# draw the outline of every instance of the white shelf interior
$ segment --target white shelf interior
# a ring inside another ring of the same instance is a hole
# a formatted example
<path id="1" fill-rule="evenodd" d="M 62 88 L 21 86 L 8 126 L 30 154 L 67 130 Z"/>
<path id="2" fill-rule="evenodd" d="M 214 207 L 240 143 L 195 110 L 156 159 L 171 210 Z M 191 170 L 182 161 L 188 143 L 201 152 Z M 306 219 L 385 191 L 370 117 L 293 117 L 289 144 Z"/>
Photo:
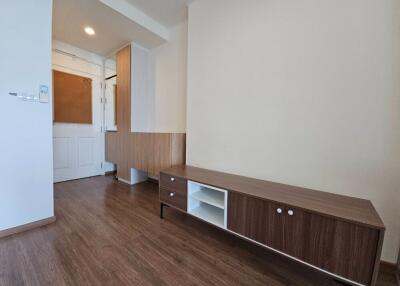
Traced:
<path id="1" fill-rule="evenodd" d="M 188 212 L 194 216 L 198 217 L 208 222 L 223 228 L 227 228 L 227 201 L 228 191 L 214 187 L 191 181 L 188 181 Z"/>
<path id="2" fill-rule="evenodd" d="M 195 216 L 200 218 L 208 222 L 223 228 L 225 227 L 224 220 L 224 210 L 205 203 L 200 203 L 198 207 L 194 208 L 190 213 Z"/>
<path id="3" fill-rule="evenodd" d="M 217 191 L 202 187 L 200 187 L 200 190 L 193 193 L 192 196 L 193 198 L 203 202 L 221 209 L 225 208 L 224 196 L 225 197 L 223 192 Z"/>

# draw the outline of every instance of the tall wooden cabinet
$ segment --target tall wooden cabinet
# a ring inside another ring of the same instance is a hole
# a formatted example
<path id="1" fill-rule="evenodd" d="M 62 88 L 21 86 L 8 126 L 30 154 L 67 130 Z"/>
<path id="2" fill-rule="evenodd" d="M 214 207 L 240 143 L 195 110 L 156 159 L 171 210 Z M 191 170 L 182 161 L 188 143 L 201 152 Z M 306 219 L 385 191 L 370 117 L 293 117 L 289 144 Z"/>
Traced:
<path id="1" fill-rule="evenodd" d="M 117 177 L 127 182 L 131 182 L 131 167 L 154 175 L 158 175 L 160 170 L 171 166 L 185 163 L 186 144 L 186 135 L 182 133 L 140 133 L 131 131 L 131 87 L 132 83 L 131 70 L 132 55 L 131 50 L 131 45 L 119 50 L 116 56 L 117 68 L 117 89 L 118 93 L 116 107 L 117 131 L 106 132 L 105 139 L 105 157 L 106 161 L 116 164 L 117 168 Z"/>
<path id="2" fill-rule="evenodd" d="M 160 184 L 160 203 L 182 210 L 238 235 L 333 276 L 349 285 L 375 285 L 385 227 L 370 201 L 258 180 L 187 166 L 177 166 L 162 172 Z M 199 210 L 191 212 L 192 200 L 199 200 Z M 217 192 L 226 192 L 227 208 L 223 207 L 223 193 Z M 225 212 L 227 216 L 226 228 L 221 220 Z M 194 183 L 200 187 L 194 191 L 189 190 Z M 220 206 L 219 210 L 206 205 L 210 204 Z"/>

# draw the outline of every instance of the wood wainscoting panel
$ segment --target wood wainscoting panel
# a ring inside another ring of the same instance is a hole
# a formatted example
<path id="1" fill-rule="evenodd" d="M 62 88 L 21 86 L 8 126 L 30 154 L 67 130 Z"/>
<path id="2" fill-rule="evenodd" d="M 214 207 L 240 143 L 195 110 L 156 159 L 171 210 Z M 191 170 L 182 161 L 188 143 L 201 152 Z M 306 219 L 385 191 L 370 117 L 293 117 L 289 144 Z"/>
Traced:
<path id="1" fill-rule="evenodd" d="M 186 134 L 182 133 L 172 133 L 171 136 L 171 166 L 185 164 L 186 160 Z"/>
<path id="2" fill-rule="evenodd" d="M 151 151 L 152 147 L 151 146 L 151 137 L 149 133 L 130 133 L 130 142 L 129 165 L 138 170 L 147 171 L 149 167 L 148 155 Z"/>
<path id="3" fill-rule="evenodd" d="M 155 175 L 159 174 L 160 170 L 165 169 L 171 166 L 171 151 L 172 153 L 171 144 L 171 139 L 172 135 L 167 133 L 151 133 L 151 151 L 148 155 L 149 163 L 148 169 L 148 173 Z"/>
<path id="4" fill-rule="evenodd" d="M 130 148 L 129 165 L 133 168 L 158 176 L 160 171 L 175 165 L 185 164 L 185 138 L 186 138 L 185 134 L 169 133 L 145 133 L 135 132 L 130 134 Z"/>

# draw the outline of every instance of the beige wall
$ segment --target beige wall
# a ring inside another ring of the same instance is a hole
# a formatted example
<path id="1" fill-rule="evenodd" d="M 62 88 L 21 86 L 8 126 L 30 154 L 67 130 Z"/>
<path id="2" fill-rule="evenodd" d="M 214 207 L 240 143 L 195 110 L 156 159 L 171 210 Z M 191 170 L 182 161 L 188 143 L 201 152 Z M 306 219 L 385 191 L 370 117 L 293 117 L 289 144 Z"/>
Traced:
<path id="1" fill-rule="evenodd" d="M 264 179 L 370 199 L 378 210 L 387 227 L 382 259 L 395 263 L 399 244 L 400 168 L 400 31 L 399 2 L 395 0 L 350 0 L 346 1 L 314 0 L 283 1 L 277 0 L 256 0 L 242 1 L 204 0 L 193 3 L 189 9 L 187 153 L 188 164 Z"/>
<path id="2" fill-rule="evenodd" d="M 157 48 L 152 50 L 152 55 L 154 59 L 155 79 L 155 126 L 154 128 L 156 132 L 165 132 L 186 133 L 186 117 L 187 71 L 187 22 L 183 22 L 171 30 L 170 35 L 170 40 L 165 44 Z"/>
<path id="3" fill-rule="evenodd" d="M 132 82 L 132 93 L 133 97 L 132 106 L 132 131 L 136 132 L 185 133 L 186 129 L 187 60 L 187 22 L 184 22 L 171 29 L 170 36 L 170 40 L 166 43 L 152 50 L 147 50 L 138 46 L 133 43 Z"/>

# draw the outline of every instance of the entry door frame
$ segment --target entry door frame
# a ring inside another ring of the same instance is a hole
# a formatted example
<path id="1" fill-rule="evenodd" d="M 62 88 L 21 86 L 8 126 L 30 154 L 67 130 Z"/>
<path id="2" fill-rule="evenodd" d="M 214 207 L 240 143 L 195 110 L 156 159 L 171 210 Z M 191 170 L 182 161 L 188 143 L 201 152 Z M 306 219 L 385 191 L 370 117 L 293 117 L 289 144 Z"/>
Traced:
<path id="1" fill-rule="evenodd" d="M 92 79 L 92 112 L 93 120 L 92 125 L 86 124 L 64 123 L 53 123 L 53 149 L 54 171 L 54 183 L 65 181 L 100 175 L 104 175 L 103 164 L 105 157 L 105 138 L 103 122 L 104 122 L 103 99 L 103 89 L 104 83 L 103 74 L 98 75 L 77 69 L 53 63 L 52 69 L 58 71 L 85 77 Z M 93 164 L 89 161 L 93 155 Z M 92 148 L 92 155 L 87 153 Z"/>

